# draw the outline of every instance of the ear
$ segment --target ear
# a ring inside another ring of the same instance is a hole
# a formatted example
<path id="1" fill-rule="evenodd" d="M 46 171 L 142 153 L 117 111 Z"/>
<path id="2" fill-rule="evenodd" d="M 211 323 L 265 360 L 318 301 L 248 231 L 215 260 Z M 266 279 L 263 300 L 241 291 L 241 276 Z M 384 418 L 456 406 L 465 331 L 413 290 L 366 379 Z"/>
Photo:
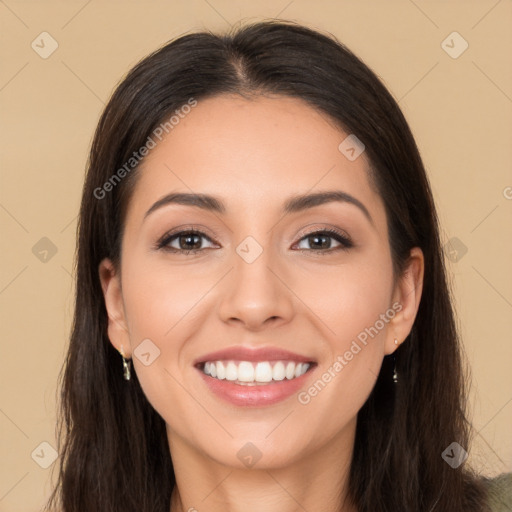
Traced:
<path id="1" fill-rule="evenodd" d="M 108 316 L 108 336 L 111 343 L 124 357 L 131 358 L 131 348 L 129 338 L 129 332 L 127 326 L 121 288 L 120 276 L 109 258 L 102 260 L 99 266 L 99 276 L 102 288 Z"/>
<path id="2" fill-rule="evenodd" d="M 388 327 L 385 345 L 385 354 L 388 355 L 394 352 L 410 333 L 416 317 L 420 302 L 422 293 L 424 272 L 424 258 L 423 253 L 420 248 L 416 247 L 411 250 L 403 275 L 399 277 L 393 295 L 393 304 L 397 306 L 392 308 L 397 312 L 394 317 L 390 320 Z M 396 338 L 398 340 L 398 344 L 393 343 Z"/>

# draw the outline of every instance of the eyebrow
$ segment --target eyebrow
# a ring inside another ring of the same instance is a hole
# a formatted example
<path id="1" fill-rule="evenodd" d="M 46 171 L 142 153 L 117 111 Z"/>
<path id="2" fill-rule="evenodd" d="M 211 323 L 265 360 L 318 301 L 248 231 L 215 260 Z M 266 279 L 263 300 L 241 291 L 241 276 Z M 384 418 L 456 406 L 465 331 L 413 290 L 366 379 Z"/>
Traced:
<path id="1" fill-rule="evenodd" d="M 281 214 L 285 215 L 300 212 L 314 207 L 332 202 L 348 203 L 354 205 L 362 212 L 372 225 L 374 225 L 373 220 L 368 210 L 363 203 L 351 195 L 345 192 L 337 190 L 307 194 L 292 196 L 284 203 Z M 185 193 L 171 193 L 164 196 L 154 203 L 147 211 L 144 216 L 145 219 L 156 210 L 170 204 L 177 204 L 197 207 L 204 210 L 222 214 L 226 214 L 226 207 L 220 198 L 207 194 Z"/>

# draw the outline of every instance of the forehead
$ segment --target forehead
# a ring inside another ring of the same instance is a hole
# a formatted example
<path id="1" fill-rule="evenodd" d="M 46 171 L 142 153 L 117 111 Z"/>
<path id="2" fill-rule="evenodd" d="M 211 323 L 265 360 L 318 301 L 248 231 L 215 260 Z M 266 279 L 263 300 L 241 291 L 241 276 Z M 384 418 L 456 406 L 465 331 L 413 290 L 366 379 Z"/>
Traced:
<path id="1" fill-rule="evenodd" d="M 342 190 L 364 203 L 374 218 L 384 215 L 383 205 L 368 178 L 368 163 L 364 152 L 352 162 L 338 147 L 349 134 L 345 133 L 326 115 L 299 99 L 287 97 L 257 97 L 253 99 L 224 95 L 198 101 L 197 105 L 175 120 L 168 134 L 152 148 L 139 168 L 140 173 L 128 211 L 128 218 L 141 218 L 149 207 L 162 196 L 171 192 L 205 193 L 224 198 L 229 212 L 264 210 L 267 214 L 281 208 L 284 201 L 291 196 L 321 190 Z"/>

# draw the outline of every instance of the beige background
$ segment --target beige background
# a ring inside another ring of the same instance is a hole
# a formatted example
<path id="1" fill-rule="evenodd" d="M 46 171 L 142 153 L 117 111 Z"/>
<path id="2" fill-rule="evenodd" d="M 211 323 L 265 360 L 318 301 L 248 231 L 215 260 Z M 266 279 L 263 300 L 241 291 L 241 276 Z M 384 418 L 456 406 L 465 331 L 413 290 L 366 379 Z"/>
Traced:
<path id="1" fill-rule="evenodd" d="M 0 216 L 2 240 L 0 275 L 1 338 L 0 373 L 0 512 L 39 511 L 50 492 L 52 467 L 51 450 L 44 442 L 55 448 L 55 398 L 57 378 L 65 353 L 72 315 L 73 293 L 72 272 L 76 222 L 87 152 L 98 117 L 115 84 L 141 58 L 175 36 L 202 28 L 225 29 L 241 20 L 250 21 L 278 16 L 331 32 L 358 54 L 383 80 L 401 106 L 417 140 L 432 183 L 443 230 L 444 244 L 456 236 L 467 249 L 446 257 L 452 275 L 461 330 L 473 376 L 471 406 L 476 435 L 468 461 L 488 476 L 512 470 L 512 439 L 509 435 L 512 419 L 512 266 L 512 170 L 512 30 L 512 4 L 511 0 L 451 1 L 330 1 L 324 0 L 238 1 L 218 0 L 169 1 L 0 1 L 1 37 L 0 102 L 2 125 Z M 444 51 L 459 52 L 464 41 L 448 36 L 456 30 L 470 46 L 456 59 Z M 59 46 L 46 60 L 38 54 L 51 48 L 49 38 L 40 33 L 47 31 Z M 47 237 L 58 251 L 53 255 L 48 241 Z"/>

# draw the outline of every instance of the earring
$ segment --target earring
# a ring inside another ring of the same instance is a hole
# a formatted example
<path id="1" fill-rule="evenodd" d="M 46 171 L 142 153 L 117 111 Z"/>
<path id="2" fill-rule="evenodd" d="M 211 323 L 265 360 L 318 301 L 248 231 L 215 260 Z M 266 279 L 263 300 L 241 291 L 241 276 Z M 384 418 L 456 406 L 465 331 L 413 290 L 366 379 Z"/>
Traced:
<path id="1" fill-rule="evenodd" d="M 396 359 L 394 355 L 393 354 L 394 365 L 393 382 L 396 384 L 398 381 L 398 376 L 396 368 Z M 398 345 L 398 341 L 395 337 L 394 341 L 395 345 Z"/>
<path id="2" fill-rule="evenodd" d="M 122 356 L 123 362 L 123 373 L 124 379 L 128 381 L 131 377 L 130 366 L 130 359 L 125 359 L 123 349 L 121 349 L 120 352 Z"/>
<path id="3" fill-rule="evenodd" d="M 396 384 L 398 381 L 398 376 L 396 368 L 396 359 L 394 355 L 393 354 L 394 365 L 393 382 Z M 398 341 L 395 337 L 394 341 L 395 345 L 398 345 Z"/>

